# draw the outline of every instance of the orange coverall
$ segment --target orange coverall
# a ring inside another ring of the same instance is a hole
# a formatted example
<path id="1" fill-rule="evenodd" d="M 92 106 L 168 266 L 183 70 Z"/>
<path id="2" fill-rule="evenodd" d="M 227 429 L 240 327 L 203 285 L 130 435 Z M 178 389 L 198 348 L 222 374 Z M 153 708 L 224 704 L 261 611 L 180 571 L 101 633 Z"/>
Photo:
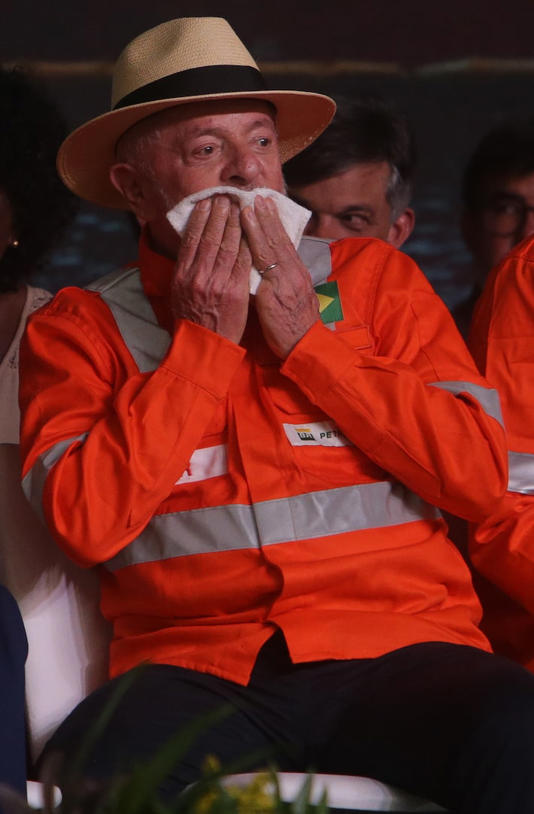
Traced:
<path id="1" fill-rule="evenodd" d="M 115 675 L 144 660 L 179 665 L 246 684 L 259 649 L 275 629 L 282 629 L 293 661 L 372 657 L 415 642 L 443 641 L 490 649 L 477 624 L 481 612 L 466 565 L 449 539 L 437 505 L 472 521 L 480 521 L 504 492 L 507 475 L 505 442 L 497 396 L 478 373 L 445 307 L 412 260 L 378 240 L 305 241 L 299 247 L 320 298 L 322 316 L 281 364 L 264 342 L 253 307 L 241 346 L 186 320 L 173 325 L 168 305 L 173 264 L 140 243 L 140 267 L 98 284 L 98 292 L 67 288 L 31 320 L 22 350 L 23 473 L 26 492 L 42 510 L 59 544 L 82 566 L 100 565 L 103 612 L 114 624 L 110 671 Z"/>
<path id="2" fill-rule="evenodd" d="M 475 312 L 470 337 L 472 351 L 479 368 L 499 391 L 507 435 L 509 463 L 509 481 L 506 495 L 485 520 L 473 528 L 470 546 L 472 562 L 491 583 L 478 585 L 484 608 L 483 626 L 497 651 L 509 656 L 534 671 L 534 241 L 532 237 L 519 244 L 491 274 Z"/>

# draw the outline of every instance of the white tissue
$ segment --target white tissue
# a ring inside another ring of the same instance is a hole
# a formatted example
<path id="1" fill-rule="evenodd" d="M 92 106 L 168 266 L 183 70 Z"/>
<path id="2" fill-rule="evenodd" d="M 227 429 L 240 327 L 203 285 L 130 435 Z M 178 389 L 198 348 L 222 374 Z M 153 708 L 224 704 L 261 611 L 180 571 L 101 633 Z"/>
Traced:
<path id="1" fill-rule="evenodd" d="M 195 203 L 205 198 L 218 194 L 227 194 L 238 200 L 241 209 L 252 203 L 257 195 L 271 198 L 277 206 L 279 217 L 290 239 L 296 248 L 300 242 L 305 227 L 311 215 L 310 211 L 296 203 L 286 196 L 272 189 L 266 188 L 258 188 L 248 191 L 233 187 L 225 186 L 219 186 L 197 192 L 183 199 L 172 209 L 167 214 L 167 218 L 177 233 L 181 236 L 185 228 Z M 261 277 L 256 268 L 252 266 L 250 274 L 250 293 L 254 295 L 261 281 Z"/>

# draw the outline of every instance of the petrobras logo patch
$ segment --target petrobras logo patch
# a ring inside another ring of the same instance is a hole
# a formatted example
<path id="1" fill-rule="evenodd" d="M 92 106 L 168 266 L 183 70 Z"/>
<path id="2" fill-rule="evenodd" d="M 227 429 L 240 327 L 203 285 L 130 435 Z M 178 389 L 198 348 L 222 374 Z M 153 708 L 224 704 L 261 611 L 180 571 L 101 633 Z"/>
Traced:
<path id="1" fill-rule="evenodd" d="M 319 422 L 310 422 L 299 424 L 290 424 L 284 423 L 283 425 L 286 436 L 292 446 L 323 446 L 327 447 L 352 446 L 352 443 L 332 421 L 327 420 Z"/>

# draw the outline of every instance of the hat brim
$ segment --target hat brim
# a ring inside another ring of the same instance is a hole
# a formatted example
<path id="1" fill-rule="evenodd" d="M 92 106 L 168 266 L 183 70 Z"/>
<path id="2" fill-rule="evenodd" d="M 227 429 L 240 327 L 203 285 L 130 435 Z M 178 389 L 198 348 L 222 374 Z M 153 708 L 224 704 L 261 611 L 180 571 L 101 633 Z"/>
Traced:
<path id="1" fill-rule="evenodd" d="M 91 120 L 78 128 L 65 139 L 58 153 L 57 166 L 59 174 L 67 186 L 80 197 L 104 206 L 121 209 L 128 209 L 126 202 L 110 181 L 109 169 L 116 162 L 115 149 L 118 139 L 133 125 L 152 114 L 187 103 L 231 99 L 248 98 L 270 102 L 275 106 L 280 155 L 282 163 L 301 151 L 314 141 L 328 125 L 335 113 L 335 102 L 325 95 L 301 91 L 267 91 L 248 91 L 176 98 L 152 101 L 114 110 Z"/>

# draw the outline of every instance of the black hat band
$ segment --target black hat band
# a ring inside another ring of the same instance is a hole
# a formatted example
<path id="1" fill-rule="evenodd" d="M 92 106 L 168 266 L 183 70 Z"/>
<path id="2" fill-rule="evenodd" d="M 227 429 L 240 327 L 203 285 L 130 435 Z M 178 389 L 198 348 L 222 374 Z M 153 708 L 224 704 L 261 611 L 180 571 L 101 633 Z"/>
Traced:
<path id="1" fill-rule="evenodd" d="M 138 104 L 166 99 L 232 93 L 254 92 L 268 90 L 265 81 L 259 70 L 249 66 L 223 65 L 216 65 L 190 69 L 166 76 L 142 86 L 123 97 L 114 105 L 113 110 Z"/>

